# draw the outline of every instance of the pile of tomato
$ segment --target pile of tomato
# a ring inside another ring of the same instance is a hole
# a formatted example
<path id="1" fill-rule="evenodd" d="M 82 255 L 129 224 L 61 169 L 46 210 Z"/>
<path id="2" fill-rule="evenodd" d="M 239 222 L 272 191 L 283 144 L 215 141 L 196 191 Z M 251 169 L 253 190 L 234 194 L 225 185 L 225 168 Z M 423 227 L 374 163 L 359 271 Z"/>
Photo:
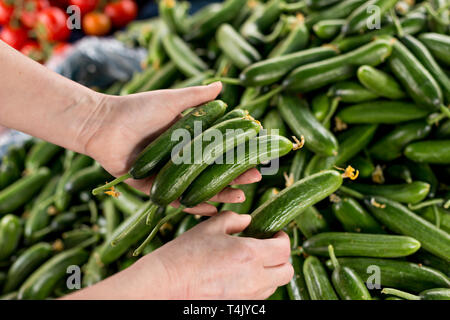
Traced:
<path id="1" fill-rule="evenodd" d="M 63 50 L 68 46 L 67 42 L 73 29 L 81 27 L 83 32 L 88 35 L 101 36 L 107 35 L 114 29 L 120 29 L 136 18 L 138 9 L 134 0 L 0 0 L 0 39 L 14 48 L 38 61 L 43 62 L 54 52 Z"/>

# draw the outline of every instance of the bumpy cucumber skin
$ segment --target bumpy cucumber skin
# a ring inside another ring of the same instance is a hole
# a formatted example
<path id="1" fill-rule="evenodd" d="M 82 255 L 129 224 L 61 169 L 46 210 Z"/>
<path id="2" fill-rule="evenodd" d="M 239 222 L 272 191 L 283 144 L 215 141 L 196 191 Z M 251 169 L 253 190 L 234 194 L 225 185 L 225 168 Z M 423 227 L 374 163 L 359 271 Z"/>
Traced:
<path id="1" fill-rule="evenodd" d="M 309 295 L 305 280 L 303 274 L 303 267 L 305 259 L 302 256 L 294 255 L 290 257 L 290 261 L 294 269 L 294 276 L 286 286 L 289 297 L 292 300 L 309 300 L 311 299 Z"/>
<path id="2" fill-rule="evenodd" d="M 210 166 L 200 174 L 188 188 L 183 195 L 181 200 L 181 204 L 187 207 L 193 207 L 203 202 L 208 200 L 225 188 L 230 183 L 244 172 L 254 167 L 262 161 L 266 161 L 284 156 L 292 150 L 293 146 L 292 142 L 286 138 L 279 136 L 269 136 L 260 137 L 250 141 L 245 146 L 245 153 L 241 155 L 235 155 L 234 160 L 232 164 L 222 163 L 224 164 L 215 164 Z M 255 143 L 256 150 L 250 150 L 252 141 Z M 233 151 L 239 152 L 239 148 Z"/>
<path id="3" fill-rule="evenodd" d="M 434 269 L 410 262 L 390 259 L 370 258 L 338 258 L 339 265 L 349 267 L 356 271 L 363 281 L 367 281 L 373 273 L 373 267 L 378 267 L 380 271 L 380 275 L 379 279 L 381 287 L 393 287 L 404 290 L 409 290 L 416 293 L 424 290 L 436 288 L 450 288 L 450 279 L 442 273 Z M 332 263 L 329 259 L 326 264 L 328 268 L 333 269 Z M 370 281 L 368 283 L 374 283 Z"/>
<path id="4" fill-rule="evenodd" d="M 360 256 L 384 258 L 392 258 L 408 256 L 416 252 L 420 247 L 420 243 L 416 240 L 410 237 L 393 235 L 367 234 L 339 232 L 328 232 L 315 235 L 304 242 L 302 247 L 307 254 L 319 256 L 328 256 L 328 247 L 331 243 L 335 251 L 336 256 Z"/>
<path id="5" fill-rule="evenodd" d="M 347 198 L 341 198 L 340 201 L 336 202 L 332 204 L 332 209 L 334 214 L 341 223 L 344 229 L 348 232 L 355 232 L 370 233 L 381 234 L 385 233 L 380 224 L 354 199 L 345 197 Z"/>
<path id="6" fill-rule="evenodd" d="M 422 248 L 447 261 L 450 262 L 450 234 L 438 228 L 434 225 L 412 212 L 404 206 L 394 201 L 379 197 L 373 197 L 365 199 L 365 203 L 375 217 L 389 229 L 397 233 L 412 237 L 420 241 Z"/>
<path id="7" fill-rule="evenodd" d="M 406 102 L 394 101 L 383 101 L 379 101 L 367 102 L 350 106 L 338 112 L 337 117 L 346 123 L 351 124 L 394 124 L 414 120 L 425 118 L 429 113 L 429 111 L 415 104 Z"/>
<path id="8" fill-rule="evenodd" d="M 293 53 L 278 57 L 275 57 L 252 64 L 241 73 L 240 78 L 243 85 L 248 86 L 259 86 L 273 84 L 281 79 L 292 70 L 306 64 L 311 63 L 333 57 L 337 55 L 337 51 L 330 47 L 322 47 L 316 48 L 308 49 Z"/>
<path id="9" fill-rule="evenodd" d="M 431 133 L 432 127 L 425 121 L 419 120 L 399 126 L 380 139 L 371 147 L 369 151 L 372 156 L 379 160 L 387 161 L 391 161 L 401 156 L 404 148 L 410 143 L 416 140 L 421 140 L 427 137 Z"/>
<path id="10" fill-rule="evenodd" d="M 329 156 L 336 155 L 338 150 L 338 144 L 336 139 L 332 133 L 328 130 L 314 117 L 305 101 L 289 95 L 281 95 L 278 104 L 278 109 L 283 119 L 298 138 L 304 135 L 305 141 L 305 146 L 312 151 L 324 156 Z"/>
<path id="11" fill-rule="evenodd" d="M 409 184 L 387 185 L 374 185 L 355 183 L 348 185 L 353 189 L 361 193 L 368 195 L 380 196 L 388 198 L 394 201 L 397 201 L 403 203 L 411 203 L 413 204 L 418 203 L 425 199 L 428 194 L 430 190 L 430 185 L 427 183 L 419 181 L 415 181 Z"/>
<path id="12" fill-rule="evenodd" d="M 338 266 L 333 272 L 331 278 L 334 287 L 339 296 L 343 300 L 372 300 L 371 296 L 364 282 L 354 270 L 348 267 L 344 266 Z"/>
<path id="13" fill-rule="evenodd" d="M 207 130 L 193 140 L 181 150 L 176 159 L 170 160 L 161 170 L 154 181 L 150 195 L 151 200 L 156 204 L 160 206 L 165 206 L 178 199 L 194 180 L 207 168 L 209 164 L 235 146 L 247 141 L 258 134 L 261 127 L 259 123 L 253 120 L 245 119 L 232 119 L 216 125 Z M 216 141 L 212 144 L 208 141 L 203 141 L 208 135 L 215 132 L 215 130 L 219 130 L 223 135 L 223 141 Z M 194 149 L 196 145 L 200 145 L 203 152 L 208 149 L 208 153 L 202 155 L 200 160 Z M 183 162 L 183 153 L 189 154 L 190 163 L 185 163 L 175 164 L 179 160 Z M 229 129 L 236 130 L 234 135 L 225 134 Z"/>
<path id="14" fill-rule="evenodd" d="M 231 26 L 227 24 L 223 24 L 217 31 L 217 42 L 219 46 L 227 57 L 232 61 L 234 65 L 240 69 L 243 69 L 255 62 L 261 60 L 261 57 L 257 50 L 250 44 Z"/>
<path id="15" fill-rule="evenodd" d="M 17 181 L 8 187 L 4 189 L 0 192 L 0 215 L 15 211 L 30 200 L 36 192 L 38 192 L 43 185 L 44 185 L 50 180 L 51 176 L 50 170 L 44 167 L 39 169 L 33 173 Z"/>
<path id="16" fill-rule="evenodd" d="M 303 271 L 306 283 L 311 300 L 339 300 L 337 296 L 329 279 L 325 269 L 319 260 L 319 259 L 313 256 L 309 256 L 305 261 L 303 267 Z"/>
<path id="17" fill-rule="evenodd" d="M 213 122 L 223 115 L 227 107 L 227 106 L 223 101 L 217 100 L 205 104 L 193 110 L 176 123 L 168 130 L 161 135 L 144 149 L 137 158 L 129 172 L 134 179 L 142 179 L 151 175 L 156 167 L 170 158 L 170 151 L 180 142 L 171 140 L 172 135 L 175 130 L 182 129 L 188 130 L 191 135 L 194 133 L 194 125 L 196 121 L 201 122 L 202 130 L 205 130 L 205 127 L 209 127 Z"/>
<path id="18" fill-rule="evenodd" d="M 342 183 L 342 175 L 335 171 L 334 170 L 324 171 L 301 180 L 295 183 L 282 191 L 275 197 L 258 208 L 252 214 L 252 221 L 248 228 L 244 231 L 244 235 L 259 238 L 266 238 L 270 237 L 284 227 L 308 207 L 324 199 L 338 189 Z"/>
<path id="19" fill-rule="evenodd" d="M 421 292 L 419 296 L 420 296 L 421 300 L 450 300 L 450 289 L 444 288 L 438 288 L 436 289 L 432 289 Z"/>
<path id="20" fill-rule="evenodd" d="M 60 253 L 55 256 L 43 264 L 35 271 L 31 275 L 22 285 L 19 290 L 18 299 L 35 300 L 42 300 L 47 298 L 51 294 L 57 283 L 67 275 L 67 268 L 73 265 L 80 266 L 87 260 L 89 255 L 88 252 L 80 248 L 74 248 Z"/>
<path id="21" fill-rule="evenodd" d="M 450 164 L 450 140 L 435 140 L 433 141 L 425 141 L 415 142 L 411 144 L 406 147 L 404 153 L 407 158 L 413 161 L 421 163 L 440 164 L 446 165 Z"/>
<path id="22" fill-rule="evenodd" d="M 4 260 L 10 256 L 14 252 L 18 245 L 22 235 L 22 228 L 20 220 L 16 215 L 8 214 L 3 217 L 0 221 L 0 261 Z"/>
<path id="23" fill-rule="evenodd" d="M 358 67 L 365 64 L 375 66 L 383 62 L 390 56 L 392 49 L 391 45 L 388 40 L 379 39 L 353 51 L 336 57 L 313 63 L 308 64 L 300 67 L 291 72 L 283 82 L 283 86 L 290 91 L 299 92 L 303 93 L 318 89 L 334 82 L 341 80 L 345 80 L 355 75 Z"/>
<path id="24" fill-rule="evenodd" d="M 7 280 L 3 288 L 3 294 L 11 292 L 18 288 L 21 283 L 26 279 L 26 277 L 51 256 L 53 250 L 51 245 L 47 243 L 38 243 L 29 248 L 20 255 L 17 259 L 11 266 L 8 271 Z"/>

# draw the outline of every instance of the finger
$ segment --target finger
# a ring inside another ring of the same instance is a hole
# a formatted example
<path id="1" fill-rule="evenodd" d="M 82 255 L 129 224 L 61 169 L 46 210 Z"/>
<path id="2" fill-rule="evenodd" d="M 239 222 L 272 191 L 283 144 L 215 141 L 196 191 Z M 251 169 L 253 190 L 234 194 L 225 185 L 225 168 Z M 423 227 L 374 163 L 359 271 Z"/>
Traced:
<path id="1" fill-rule="evenodd" d="M 153 176 L 148 178 L 140 180 L 129 179 L 125 181 L 125 183 L 138 190 L 143 192 L 148 195 L 150 194 L 151 187 L 154 179 L 155 177 Z"/>
<path id="2" fill-rule="evenodd" d="M 230 188 L 226 188 L 223 190 L 218 194 L 209 200 L 212 201 L 224 203 L 241 203 L 245 201 L 245 194 L 242 189 Z"/>
<path id="3" fill-rule="evenodd" d="M 205 216 L 212 216 L 216 214 L 217 214 L 217 208 L 211 204 L 203 203 L 191 208 L 187 208 L 183 210 L 183 211 L 187 213 Z M 177 209 L 180 205 L 180 202 L 178 200 L 170 204 Z"/>
<path id="4" fill-rule="evenodd" d="M 266 267 L 265 270 L 266 275 L 268 279 L 271 279 L 271 283 L 274 285 L 281 286 L 287 284 L 291 280 L 294 275 L 294 271 L 293 266 L 289 263 L 282 264 L 284 265 L 273 267 Z"/>
<path id="5" fill-rule="evenodd" d="M 214 232 L 223 232 L 227 234 L 232 234 L 237 233 L 242 231 L 250 224 L 251 220 L 251 215 L 239 214 L 229 211 L 224 211 L 207 220 L 207 227 Z"/>
<path id="6" fill-rule="evenodd" d="M 285 264 L 289 261 L 290 253 L 290 241 L 288 235 L 284 232 L 280 230 L 274 237 L 269 239 L 259 240 L 255 243 L 259 247 L 259 251 L 262 252 L 263 256 L 262 258 L 264 267 L 273 267 Z"/>
<path id="7" fill-rule="evenodd" d="M 215 82 L 207 86 L 199 86 L 180 89 L 168 90 L 161 90 L 158 94 L 163 94 L 167 105 L 175 111 L 175 113 L 179 113 L 189 108 L 197 106 L 213 100 L 220 94 L 222 87 L 221 82 Z"/>
<path id="8" fill-rule="evenodd" d="M 254 168 L 247 171 L 243 174 L 234 180 L 229 184 L 234 185 L 248 184 L 257 182 L 261 181 L 262 177 L 261 173 L 255 168 Z"/>

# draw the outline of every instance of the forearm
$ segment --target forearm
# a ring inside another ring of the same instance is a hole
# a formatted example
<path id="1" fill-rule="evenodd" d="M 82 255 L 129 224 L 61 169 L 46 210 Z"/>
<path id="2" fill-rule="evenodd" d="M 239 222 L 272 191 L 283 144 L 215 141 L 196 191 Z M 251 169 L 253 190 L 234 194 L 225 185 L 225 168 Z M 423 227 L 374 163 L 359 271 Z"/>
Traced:
<path id="1" fill-rule="evenodd" d="M 84 148 L 96 123 L 101 123 L 101 119 L 105 116 L 101 107 L 104 96 L 93 91 L 55 73 L 43 66 L 29 59 L 0 41 L 0 125 L 15 129 L 64 147 L 79 152 L 84 152 Z"/>

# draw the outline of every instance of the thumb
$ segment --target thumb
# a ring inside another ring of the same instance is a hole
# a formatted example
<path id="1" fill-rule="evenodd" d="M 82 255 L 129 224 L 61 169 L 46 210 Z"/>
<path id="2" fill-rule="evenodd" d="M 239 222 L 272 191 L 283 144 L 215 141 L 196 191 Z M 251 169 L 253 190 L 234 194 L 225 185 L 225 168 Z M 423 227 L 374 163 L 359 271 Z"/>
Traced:
<path id="1" fill-rule="evenodd" d="M 162 94 L 167 106 L 171 107 L 175 114 L 178 114 L 185 110 L 189 108 L 198 106 L 207 102 L 214 100 L 220 93 L 222 89 L 222 82 L 215 82 L 211 84 L 206 86 L 198 86 L 180 89 L 164 90 L 153 92 L 156 94 Z"/>
<path id="2" fill-rule="evenodd" d="M 242 231 L 250 224 L 251 220 L 251 216 L 246 214 L 238 214 L 230 211 L 226 211 L 218 214 L 208 220 L 209 228 L 215 232 L 223 232 L 227 234 L 232 234 L 237 233 Z"/>

